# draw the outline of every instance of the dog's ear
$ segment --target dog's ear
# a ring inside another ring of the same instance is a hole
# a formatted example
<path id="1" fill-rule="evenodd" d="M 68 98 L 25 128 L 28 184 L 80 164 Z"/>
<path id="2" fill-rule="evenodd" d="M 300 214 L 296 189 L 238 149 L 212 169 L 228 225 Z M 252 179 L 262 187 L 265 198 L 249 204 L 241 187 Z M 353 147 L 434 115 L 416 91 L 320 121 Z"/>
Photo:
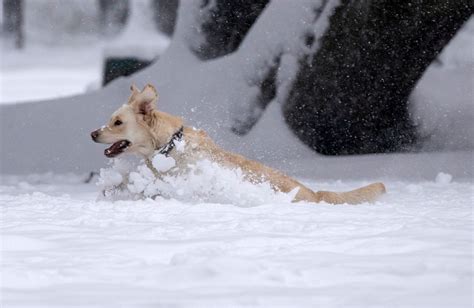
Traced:
<path id="1" fill-rule="evenodd" d="M 140 93 L 140 91 L 138 87 L 134 84 L 132 84 L 130 88 L 130 89 L 132 92 L 132 94 L 136 94 Z"/>
<path id="2" fill-rule="evenodd" d="M 131 92 L 132 92 L 129 98 L 128 103 L 131 104 L 132 102 L 140 92 L 140 91 L 135 84 L 132 84 L 130 88 Z"/>
<path id="3" fill-rule="evenodd" d="M 147 84 L 143 89 L 141 92 L 141 95 L 143 99 L 148 101 L 152 101 L 155 103 L 158 99 L 158 95 L 157 91 L 153 85 L 149 84 Z"/>
<path id="4" fill-rule="evenodd" d="M 141 92 L 132 84 L 132 96 L 130 97 L 129 104 L 133 107 L 135 112 L 139 114 L 148 114 L 155 109 L 155 105 L 158 98 L 157 90 L 151 85 L 147 84 Z"/>

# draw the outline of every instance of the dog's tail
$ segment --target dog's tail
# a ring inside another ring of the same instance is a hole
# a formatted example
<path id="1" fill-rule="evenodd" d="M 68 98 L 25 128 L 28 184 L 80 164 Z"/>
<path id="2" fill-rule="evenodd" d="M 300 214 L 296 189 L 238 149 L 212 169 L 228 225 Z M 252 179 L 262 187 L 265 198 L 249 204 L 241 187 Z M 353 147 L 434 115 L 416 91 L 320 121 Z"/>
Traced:
<path id="1" fill-rule="evenodd" d="M 357 204 L 365 202 L 373 202 L 380 196 L 386 192 L 385 184 L 381 183 L 374 183 L 351 191 L 345 192 L 339 192 L 319 191 L 314 193 L 315 195 L 316 202 L 320 202 L 322 201 L 333 204 L 341 204 L 345 203 L 352 204 Z"/>

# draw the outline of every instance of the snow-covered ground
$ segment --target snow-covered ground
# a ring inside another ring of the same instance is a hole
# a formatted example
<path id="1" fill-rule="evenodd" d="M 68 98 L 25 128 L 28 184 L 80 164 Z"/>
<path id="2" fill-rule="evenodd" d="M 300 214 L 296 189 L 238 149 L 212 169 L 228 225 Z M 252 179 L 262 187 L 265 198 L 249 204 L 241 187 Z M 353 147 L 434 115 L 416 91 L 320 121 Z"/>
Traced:
<path id="1" fill-rule="evenodd" d="M 162 199 L 137 201 L 96 201 L 98 189 L 94 184 L 83 184 L 79 176 L 50 176 L 3 177 L 0 187 L 2 250 L 1 285 L 2 307 L 328 307 L 472 307 L 472 248 L 472 204 L 474 191 L 472 182 L 441 175 L 431 181 L 414 182 L 393 180 L 386 182 L 389 193 L 377 203 L 353 206 L 346 205 L 270 203 L 248 208 L 227 204 L 196 203 Z M 366 184 L 361 181 L 332 181 L 323 183 L 310 180 L 304 182 L 314 189 L 344 190 Z"/>

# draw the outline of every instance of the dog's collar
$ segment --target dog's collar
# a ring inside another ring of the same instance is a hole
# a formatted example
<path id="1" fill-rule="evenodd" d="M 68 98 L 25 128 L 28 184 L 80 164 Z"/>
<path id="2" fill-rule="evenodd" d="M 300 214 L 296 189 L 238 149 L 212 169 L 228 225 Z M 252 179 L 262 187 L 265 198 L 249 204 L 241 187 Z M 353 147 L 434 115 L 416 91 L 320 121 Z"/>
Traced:
<path id="1" fill-rule="evenodd" d="M 157 152 L 158 150 L 158 154 L 162 154 L 163 155 L 168 156 L 171 151 L 176 147 L 175 142 L 181 140 L 183 136 L 183 126 L 181 126 L 179 130 L 174 133 L 171 137 L 169 142 L 161 147 L 156 149 Z"/>

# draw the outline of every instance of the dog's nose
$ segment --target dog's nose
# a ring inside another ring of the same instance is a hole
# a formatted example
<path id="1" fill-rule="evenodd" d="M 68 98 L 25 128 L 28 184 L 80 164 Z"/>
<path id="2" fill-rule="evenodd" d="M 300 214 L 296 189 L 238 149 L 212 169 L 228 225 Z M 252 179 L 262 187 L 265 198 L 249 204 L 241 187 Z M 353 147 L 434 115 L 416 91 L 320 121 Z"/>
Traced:
<path id="1" fill-rule="evenodd" d="M 91 134 L 92 139 L 95 141 L 96 141 L 97 137 L 98 139 L 99 133 L 96 129 L 96 131 L 93 131 Z"/>

